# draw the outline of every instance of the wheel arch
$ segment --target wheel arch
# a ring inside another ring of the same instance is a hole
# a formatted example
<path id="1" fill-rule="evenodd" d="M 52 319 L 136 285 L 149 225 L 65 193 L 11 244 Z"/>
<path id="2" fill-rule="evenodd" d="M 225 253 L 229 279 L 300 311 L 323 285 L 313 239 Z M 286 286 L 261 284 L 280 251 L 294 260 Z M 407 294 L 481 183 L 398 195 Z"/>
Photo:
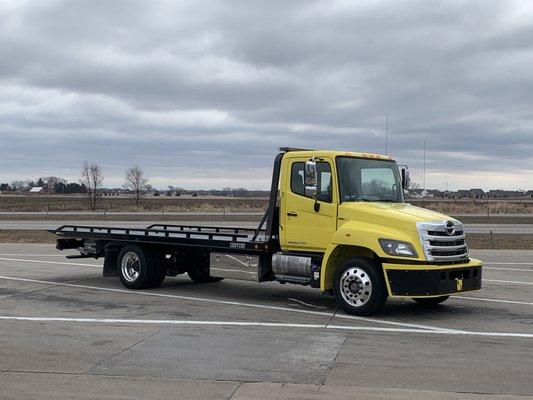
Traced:
<path id="1" fill-rule="evenodd" d="M 338 266 L 344 261 L 350 258 L 357 257 L 362 257 L 374 260 L 375 261 L 381 263 L 378 255 L 372 250 L 366 247 L 353 245 L 329 245 L 322 261 L 320 283 L 321 292 L 333 289 L 333 284 L 335 272 Z"/>

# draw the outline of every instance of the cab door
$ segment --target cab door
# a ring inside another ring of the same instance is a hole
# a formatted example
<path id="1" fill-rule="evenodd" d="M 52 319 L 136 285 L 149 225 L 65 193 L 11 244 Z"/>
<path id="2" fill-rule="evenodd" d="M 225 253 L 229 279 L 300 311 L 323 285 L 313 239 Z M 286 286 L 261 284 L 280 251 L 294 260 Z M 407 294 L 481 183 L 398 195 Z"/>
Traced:
<path id="1" fill-rule="evenodd" d="M 334 200 L 335 184 L 332 161 L 325 159 L 317 162 L 317 193 L 316 197 L 319 207 L 318 211 L 315 211 L 315 199 L 305 196 L 304 167 L 306 159 L 290 159 L 286 171 L 290 174 L 285 181 L 281 202 L 282 221 L 281 242 L 283 250 L 317 251 L 321 252 L 325 250 L 337 228 L 337 205 Z"/>

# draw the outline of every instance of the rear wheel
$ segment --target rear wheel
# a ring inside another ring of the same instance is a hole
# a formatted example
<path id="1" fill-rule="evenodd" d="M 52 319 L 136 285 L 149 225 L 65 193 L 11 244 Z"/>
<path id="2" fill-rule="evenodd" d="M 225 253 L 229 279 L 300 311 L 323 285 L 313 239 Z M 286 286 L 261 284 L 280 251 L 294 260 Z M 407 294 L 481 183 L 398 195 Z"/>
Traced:
<path id="1" fill-rule="evenodd" d="M 343 310 L 350 314 L 362 316 L 369 316 L 380 310 L 385 304 L 387 297 L 387 293 L 384 282 L 377 265 L 372 260 L 364 258 L 353 258 L 346 261 L 339 266 L 335 272 L 334 279 L 334 293 L 337 301 Z"/>
<path id="2" fill-rule="evenodd" d="M 158 257 L 157 261 L 154 266 L 156 270 L 153 277 L 151 282 L 150 283 L 147 287 L 148 288 L 156 288 L 160 286 L 161 286 L 167 275 L 167 265 L 162 261 Z"/>
<path id="3" fill-rule="evenodd" d="M 142 289 L 151 287 L 157 275 L 157 265 L 156 261 L 149 250 L 133 245 L 127 245 L 120 251 L 117 262 L 118 270 L 118 274 L 122 284 L 127 288 L 132 289 Z"/>
<path id="4" fill-rule="evenodd" d="M 447 296 L 443 296 L 428 298 L 413 298 L 414 301 L 421 305 L 426 306 L 434 306 L 439 304 L 447 300 L 450 296 L 446 295 Z"/>

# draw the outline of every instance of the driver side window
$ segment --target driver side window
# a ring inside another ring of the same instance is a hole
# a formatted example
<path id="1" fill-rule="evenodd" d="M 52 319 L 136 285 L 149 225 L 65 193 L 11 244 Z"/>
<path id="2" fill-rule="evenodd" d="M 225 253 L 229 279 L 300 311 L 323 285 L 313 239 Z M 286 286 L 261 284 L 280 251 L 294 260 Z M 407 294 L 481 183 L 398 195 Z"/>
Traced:
<path id="1" fill-rule="evenodd" d="M 317 162 L 317 200 L 331 203 L 332 201 L 333 186 L 331 168 L 330 164 L 327 162 Z M 304 162 L 293 162 L 291 169 L 291 191 L 296 194 L 309 197 L 305 195 L 304 172 Z"/>

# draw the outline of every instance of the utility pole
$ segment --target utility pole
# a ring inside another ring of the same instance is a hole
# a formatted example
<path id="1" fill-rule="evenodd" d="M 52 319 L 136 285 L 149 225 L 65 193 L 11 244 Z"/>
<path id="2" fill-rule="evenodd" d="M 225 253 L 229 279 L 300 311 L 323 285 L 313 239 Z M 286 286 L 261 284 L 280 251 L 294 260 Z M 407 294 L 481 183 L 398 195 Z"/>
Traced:
<path id="1" fill-rule="evenodd" d="M 386 127 L 385 144 L 385 154 L 388 155 L 388 139 L 389 121 L 389 114 L 387 111 L 386 118 Z"/>
<path id="2" fill-rule="evenodd" d="M 426 141 L 424 138 L 423 145 L 423 189 L 426 189 Z"/>

